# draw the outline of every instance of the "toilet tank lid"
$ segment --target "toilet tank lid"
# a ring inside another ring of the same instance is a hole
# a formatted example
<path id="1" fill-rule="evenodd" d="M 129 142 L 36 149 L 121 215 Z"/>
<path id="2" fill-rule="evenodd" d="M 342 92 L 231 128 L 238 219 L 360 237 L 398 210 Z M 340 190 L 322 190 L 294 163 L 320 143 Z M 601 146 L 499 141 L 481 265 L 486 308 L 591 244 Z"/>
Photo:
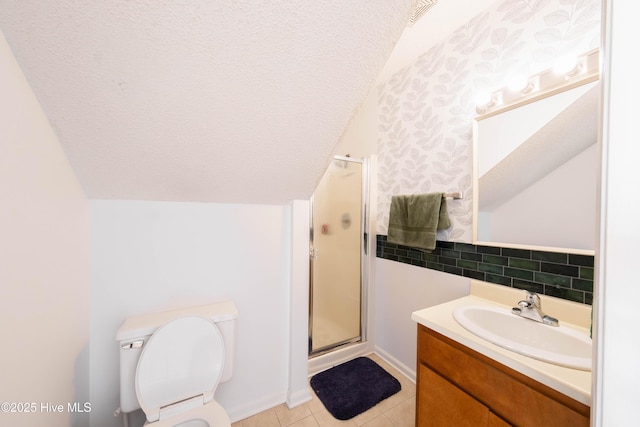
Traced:
<path id="1" fill-rule="evenodd" d="M 214 323 L 232 320 L 238 318 L 238 311 L 233 301 L 229 300 L 203 305 L 186 307 L 138 315 L 127 318 L 116 332 L 116 341 L 124 341 L 138 338 L 150 335 L 159 327 L 177 318 L 188 315 L 197 315 L 211 319 Z"/>

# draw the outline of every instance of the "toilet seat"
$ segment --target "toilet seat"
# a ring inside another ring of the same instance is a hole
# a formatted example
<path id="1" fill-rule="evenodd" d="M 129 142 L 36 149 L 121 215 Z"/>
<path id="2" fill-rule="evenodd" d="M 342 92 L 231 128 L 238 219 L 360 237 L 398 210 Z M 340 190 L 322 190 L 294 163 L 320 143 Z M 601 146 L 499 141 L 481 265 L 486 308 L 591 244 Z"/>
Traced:
<path id="1" fill-rule="evenodd" d="M 194 420 L 184 425 L 198 426 L 195 419 L 201 418 L 212 426 L 229 421 L 222 407 L 212 399 L 222 374 L 224 366 L 224 342 L 221 334 L 216 325 L 209 319 L 198 316 L 186 316 L 174 320 L 157 329 L 142 350 L 136 370 L 135 381 L 136 396 L 149 422 L 155 426 L 176 425 L 188 420 Z"/>

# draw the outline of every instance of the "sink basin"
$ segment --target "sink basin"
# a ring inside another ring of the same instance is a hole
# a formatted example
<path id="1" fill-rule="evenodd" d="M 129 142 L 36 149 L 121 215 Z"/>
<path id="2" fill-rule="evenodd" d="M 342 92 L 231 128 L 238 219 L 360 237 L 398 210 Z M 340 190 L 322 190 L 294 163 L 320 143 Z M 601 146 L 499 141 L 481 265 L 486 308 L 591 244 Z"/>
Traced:
<path id="1" fill-rule="evenodd" d="M 510 310 L 504 308 L 485 306 L 466 306 L 454 310 L 453 317 L 461 326 L 479 337 L 499 346 L 523 355 L 554 364 L 581 370 L 590 371 L 592 363 L 591 359 L 592 345 L 591 340 L 587 335 L 563 326 L 553 327 L 512 314 Z"/>

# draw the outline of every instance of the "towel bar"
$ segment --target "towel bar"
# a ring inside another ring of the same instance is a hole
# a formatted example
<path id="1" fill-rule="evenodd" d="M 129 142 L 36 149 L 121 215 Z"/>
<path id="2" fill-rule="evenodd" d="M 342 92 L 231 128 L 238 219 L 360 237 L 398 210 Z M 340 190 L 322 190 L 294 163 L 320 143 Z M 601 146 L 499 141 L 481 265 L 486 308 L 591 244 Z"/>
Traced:
<path id="1" fill-rule="evenodd" d="M 445 193 L 443 197 L 452 198 L 455 200 L 462 199 L 462 194 L 459 192 L 456 192 L 452 193 Z"/>

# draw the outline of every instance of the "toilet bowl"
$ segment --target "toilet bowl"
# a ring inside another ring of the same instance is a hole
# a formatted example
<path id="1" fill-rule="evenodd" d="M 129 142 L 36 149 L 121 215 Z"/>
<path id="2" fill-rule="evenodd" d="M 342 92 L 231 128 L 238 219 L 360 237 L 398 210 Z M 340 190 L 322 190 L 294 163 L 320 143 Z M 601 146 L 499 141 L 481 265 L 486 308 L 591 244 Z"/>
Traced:
<path id="1" fill-rule="evenodd" d="M 223 408 L 217 402 L 213 401 L 208 404 L 184 413 L 176 415 L 168 419 L 155 421 L 151 423 L 147 422 L 144 426 L 153 427 L 230 427 L 231 425 L 229 418 Z"/>
<path id="2" fill-rule="evenodd" d="M 121 356 L 121 408 L 124 413 L 141 408 L 147 417 L 146 427 L 228 427 L 232 424 L 223 407 L 213 399 L 218 384 L 231 376 L 231 360 L 226 360 L 232 353 L 226 345 L 233 347 L 236 312 L 233 303 L 220 306 L 219 304 L 144 316 L 128 319 L 118 331 L 117 338 L 120 342 Z M 132 385 L 135 392 L 131 393 Z"/>

